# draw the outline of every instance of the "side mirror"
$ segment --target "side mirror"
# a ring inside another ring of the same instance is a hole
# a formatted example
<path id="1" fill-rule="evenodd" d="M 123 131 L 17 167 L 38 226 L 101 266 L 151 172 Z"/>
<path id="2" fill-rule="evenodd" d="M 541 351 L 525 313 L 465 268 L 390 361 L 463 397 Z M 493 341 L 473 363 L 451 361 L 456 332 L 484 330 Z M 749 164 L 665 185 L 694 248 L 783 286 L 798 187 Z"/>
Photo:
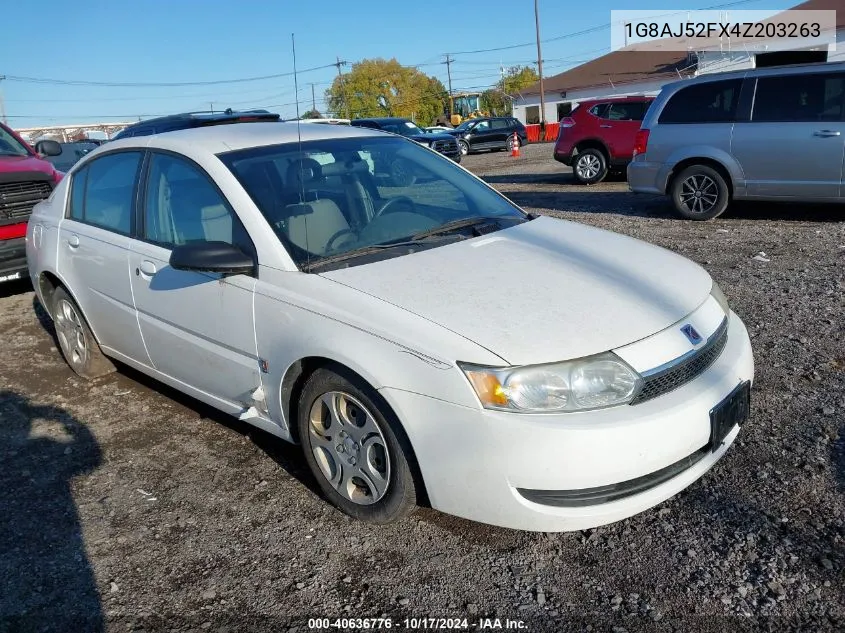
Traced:
<path id="1" fill-rule="evenodd" d="M 57 156 L 61 155 L 62 151 L 60 144 L 58 142 L 51 140 L 45 140 L 36 142 L 35 148 L 36 152 L 45 156 Z"/>
<path id="2" fill-rule="evenodd" d="M 253 274 L 255 269 L 255 263 L 252 258 L 237 247 L 224 242 L 198 242 L 177 246 L 172 250 L 169 262 L 171 267 L 178 270 L 221 273 L 225 275 L 244 274 Z"/>

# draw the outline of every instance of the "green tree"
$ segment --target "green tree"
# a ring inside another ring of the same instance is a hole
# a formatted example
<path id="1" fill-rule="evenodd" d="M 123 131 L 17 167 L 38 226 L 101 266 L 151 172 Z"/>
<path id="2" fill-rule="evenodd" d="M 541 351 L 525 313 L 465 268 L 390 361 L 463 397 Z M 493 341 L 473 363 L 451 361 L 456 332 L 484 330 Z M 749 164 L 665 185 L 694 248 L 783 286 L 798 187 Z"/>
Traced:
<path id="1" fill-rule="evenodd" d="M 381 116 L 394 116 L 411 118 L 421 125 L 429 125 L 439 116 L 443 114 L 443 107 L 446 90 L 440 81 L 413 68 L 403 66 L 395 59 L 367 59 L 353 64 L 350 72 L 335 78 L 326 95 L 329 110 L 337 116 L 355 118 Z"/>
<path id="2" fill-rule="evenodd" d="M 515 66 L 507 69 L 506 73 L 494 87 L 483 92 L 481 98 L 481 109 L 499 115 L 508 114 L 511 110 L 511 99 L 521 90 L 539 81 L 539 76 L 531 66 Z"/>
<path id="3" fill-rule="evenodd" d="M 316 109 L 312 109 L 307 111 L 301 115 L 301 119 L 318 119 L 323 118 L 320 112 Z"/>

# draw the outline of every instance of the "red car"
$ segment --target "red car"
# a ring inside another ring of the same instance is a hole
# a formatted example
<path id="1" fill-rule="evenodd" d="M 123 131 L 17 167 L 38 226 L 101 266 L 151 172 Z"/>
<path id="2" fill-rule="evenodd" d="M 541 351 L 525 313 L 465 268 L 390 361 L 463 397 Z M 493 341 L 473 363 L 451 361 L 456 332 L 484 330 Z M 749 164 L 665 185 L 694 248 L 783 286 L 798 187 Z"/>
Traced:
<path id="1" fill-rule="evenodd" d="M 582 184 L 594 184 L 604 179 L 609 171 L 623 171 L 633 157 L 635 137 L 647 110 L 653 99 L 648 97 L 627 97 L 623 98 L 593 100 L 581 102 L 568 117 L 561 118 L 559 133 L 554 150 L 554 159 L 572 167 L 575 178 Z"/>
<path id="2" fill-rule="evenodd" d="M 27 273 L 25 242 L 27 221 L 35 204 L 48 197 L 63 175 L 12 130 L 0 123 L 0 283 L 24 278 Z M 37 146 L 42 155 L 61 155 L 61 148 L 56 141 L 41 141 Z"/>

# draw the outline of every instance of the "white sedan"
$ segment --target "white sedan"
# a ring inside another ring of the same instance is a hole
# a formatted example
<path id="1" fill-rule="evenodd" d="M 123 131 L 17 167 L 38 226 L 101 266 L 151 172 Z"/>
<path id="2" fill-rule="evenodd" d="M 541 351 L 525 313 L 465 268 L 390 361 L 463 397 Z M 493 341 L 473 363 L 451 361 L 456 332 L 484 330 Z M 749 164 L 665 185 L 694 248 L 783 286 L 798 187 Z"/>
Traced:
<path id="1" fill-rule="evenodd" d="M 423 501 L 444 512 L 500 526 L 541 531 L 578 530 L 619 520 L 652 507 L 690 485 L 723 456 L 748 416 L 753 360 L 747 331 L 707 272 L 687 259 L 641 241 L 572 222 L 528 215 L 479 179 L 441 155 L 412 141 L 364 128 L 283 123 L 236 123 L 119 140 L 87 154 L 31 216 L 27 236 L 29 271 L 39 299 L 53 318 L 62 354 L 76 373 L 91 379 L 112 370 L 117 360 L 279 437 L 299 444 L 328 501 L 352 516 L 375 523 L 397 520 Z M 416 178 L 397 182 L 390 176 L 395 160 L 412 167 Z"/>

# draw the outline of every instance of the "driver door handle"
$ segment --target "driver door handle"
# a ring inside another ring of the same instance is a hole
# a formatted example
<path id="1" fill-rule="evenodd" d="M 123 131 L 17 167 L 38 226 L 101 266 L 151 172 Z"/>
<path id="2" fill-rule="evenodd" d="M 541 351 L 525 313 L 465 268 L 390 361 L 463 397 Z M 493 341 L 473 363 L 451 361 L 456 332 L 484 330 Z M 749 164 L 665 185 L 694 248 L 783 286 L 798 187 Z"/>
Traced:
<path id="1" fill-rule="evenodd" d="M 814 136 L 819 137 L 827 138 L 828 137 L 836 137 L 841 135 L 841 132 L 836 130 L 819 130 L 814 132 Z"/>
<path id="2" fill-rule="evenodd" d="M 610 125 L 603 124 L 599 126 L 601 127 L 599 128 L 611 128 L 614 126 Z"/>

